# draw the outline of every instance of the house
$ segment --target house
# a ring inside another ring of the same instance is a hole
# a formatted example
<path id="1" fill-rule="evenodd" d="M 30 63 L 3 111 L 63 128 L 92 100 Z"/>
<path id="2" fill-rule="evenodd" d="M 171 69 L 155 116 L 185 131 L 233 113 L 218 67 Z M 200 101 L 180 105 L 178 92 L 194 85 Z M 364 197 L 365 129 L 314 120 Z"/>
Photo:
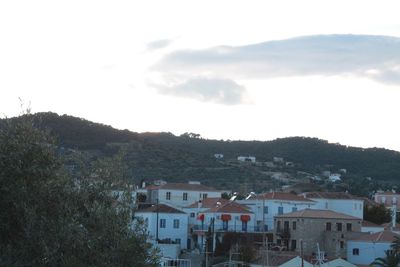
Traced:
<path id="1" fill-rule="evenodd" d="M 256 161 L 256 157 L 252 156 L 240 156 L 236 159 L 239 161 L 244 162 L 248 162 L 255 163 Z"/>
<path id="2" fill-rule="evenodd" d="M 335 173 L 331 174 L 330 174 L 328 178 L 329 181 L 335 183 L 333 182 L 337 182 L 341 181 L 341 174 Z"/>
<path id="3" fill-rule="evenodd" d="M 346 256 L 346 243 L 348 239 L 361 234 L 361 220 L 356 217 L 328 210 L 303 209 L 302 210 L 276 216 L 275 218 L 274 239 L 276 244 L 292 251 L 300 252 L 300 239 L 303 243 L 303 251 L 304 255 L 310 255 L 317 251 L 317 244 L 319 244 L 320 250 L 325 252 L 328 257 L 342 257 Z"/>
<path id="4" fill-rule="evenodd" d="M 313 267 L 314 265 L 303 259 L 303 261 L 298 255 L 290 254 L 289 255 L 281 254 L 274 255 L 273 253 L 269 253 L 268 258 L 268 259 L 264 258 L 266 259 L 261 258 L 255 262 L 251 263 L 250 262 L 250 267 L 264 267 L 264 266 L 268 267 L 272 266 L 283 267 L 298 267 L 302 266 L 307 267 Z"/>
<path id="5" fill-rule="evenodd" d="M 388 191 L 386 192 L 378 192 L 374 194 L 373 198 L 376 203 L 383 204 L 385 207 L 390 208 L 391 208 L 393 204 L 396 204 L 397 209 L 399 210 L 400 208 L 400 199 L 400 194 L 392 191 Z"/>
<path id="6" fill-rule="evenodd" d="M 249 199 L 243 200 L 236 201 L 247 206 L 255 215 L 256 223 L 256 227 L 261 231 L 269 231 L 273 230 L 274 226 L 274 216 L 299 210 L 310 208 L 315 205 L 315 202 L 302 196 L 299 196 L 295 194 L 283 192 L 270 192 L 259 195 L 250 197 Z"/>
<path id="7" fill-rule="evenodd" d="M 278 163 L 284 163 L 284 158 L 280 157 L 273 157 L 273 162 Z"/>
<path id="8" fill-rule="evenodd" d="M 357 267 L 357 266 L 341 258 L 338 258 L 331 261 L 326 262 L 322 264 L 321 263 L 321 267 Z"/>
<path id="9" fill-rule="evenodd" d="M 243 233 L 255 231 L 254 222 L 255 222 L 254 215 L 245 205 L 242 205 L 234 201 L 230 201 L 226 202 L 219 202 L 197 215 L 197 223 L 191 227 L 190 231 L 192 235 L 191 237 L 196 247 L 203 248 L 205 244 L 205 239 L 204 237 L 208 231 L 212 229 L 214 236 L 213 238 L 218 238 L 222 239 L 224 233 L 231 232 L 238 232 Z"/>
<path id="10" fill-rule="evenodd" d="M 217 159 L 223 159 L 224 157 L 224 155 L 222 154 L 217 153 L 219 154 L 214 154 L 214 157 Z"/>
<path id="11" fill-rule="evenodd" d="M 190 245 L 190 241 L 188 241 L 188 215 L 185 213 L 173 207 L 163 204 L 157 204 L 142 210 L 135 211 L 135 218 L 139 218 L 143 219 L 149 234 L 150 239 L 152 240 L 159 241 L 156 243 L 172 243 L 179 244 L 181 249 L 187 249 Z"/>
<path id="12" fill-rule="evenodd" d="M 308 198 L 316 202 L 316 205 L 313 207 L 317 209 L 322 209 L 335 211 L 339 213 L 343 213 L 348 215 L 357 217 L 362 219 L 363 217 L 364 203 L 363 199 L 344 192 L 308 192 L 306 193 L 302 193 L 303 196 Z"/>
<path id="13" fill-rule="evenodd" d="M 363 220 L 361 226 L 361 232 L 368 233 L 375 233 L 383 231 L 385 228 L 384 226 L 380 225 L 378 225 L 374 223 L 367 221 Z"/>
<path id="14" fill-rule="evenodd" d="M 188 183 L 169 183 L 158 185 L 151 185 L 146 187 L 147 193 L 147 202 L 154 203 L 158 202 L 180 208 L 187 206 L 199 200 L 205 199 L 210 197 L 215 198 L 221 198 L 221 191 L 215 189 L 201 184 L 198 182 L 193 181 Z"/>
<path id="15" fill-rule="evenodd" d="M 198 216 L 202 214 L 206 211 L 215 207 L 219 206 L 224 205 L 229 202 L 229 200 L 221 198 L 208 198 L 201 200 L 197 201 L 186 207 L 181 208 L 185 213 L 189 214 L 189 228 L 199 224 Z"/>
<path id="16" fill-rule="evenodd" d="M 347 260 L 354 264 L 359 264 L 368 265 L 373 262 L 376 258 L 381 257 L 385 258 L 385 251 L 391 249 L 391 244 L 395 239 L 396 236 L 400 238 L 400 235 L 395 233 L 391 231 L 387 230 L 371 234 L 365 234 L 353 239 L 349 239 L 347 246 Z"/>

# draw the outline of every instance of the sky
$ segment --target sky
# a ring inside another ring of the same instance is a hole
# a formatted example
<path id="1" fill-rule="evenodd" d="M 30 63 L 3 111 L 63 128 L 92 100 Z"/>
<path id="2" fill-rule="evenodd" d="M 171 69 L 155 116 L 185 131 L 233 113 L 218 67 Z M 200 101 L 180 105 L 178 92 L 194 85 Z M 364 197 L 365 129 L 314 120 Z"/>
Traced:
<path id="1" fill-rule="evenodd" d="M 16 116 L 29 106 L 33 112 L 49 111 L 76 116 L 115 127 L 140 132 L 171 132 L 177 135 L 187 132 L 199 133 L 203 138 L 231 140 L 266 140 L 294 136 L 315 137 L 350 146 L 369 147 L 382 147 L 400 151 L 400 124 L 400 28 L 400 1 L 337 0 L 333 1 L 310 0 L 248 1 L 189 1 L 118 1 L 73 1 L 15 1 L 0 1 L 0 117 Z"/>

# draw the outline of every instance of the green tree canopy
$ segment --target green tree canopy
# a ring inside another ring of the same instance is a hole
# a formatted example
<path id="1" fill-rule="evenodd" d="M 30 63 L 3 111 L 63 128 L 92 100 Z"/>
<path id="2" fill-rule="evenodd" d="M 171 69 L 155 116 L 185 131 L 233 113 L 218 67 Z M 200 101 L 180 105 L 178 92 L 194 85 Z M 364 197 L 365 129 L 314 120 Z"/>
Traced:
<path id="1" fill-rule="evenodd" d="M 150 245 L 146 242 L 147 237 L 141 224 L 131 224 L 132 211 L 129 203 L 117 201 L 111 196 L 108 182 L 72 178 L 63 170 L 58 149 L 52 137 L 37 128 L 28 116 L 18 121 L 3 120 L 0 125 L 0 266 L 156 266 L 158 259 Z"/>

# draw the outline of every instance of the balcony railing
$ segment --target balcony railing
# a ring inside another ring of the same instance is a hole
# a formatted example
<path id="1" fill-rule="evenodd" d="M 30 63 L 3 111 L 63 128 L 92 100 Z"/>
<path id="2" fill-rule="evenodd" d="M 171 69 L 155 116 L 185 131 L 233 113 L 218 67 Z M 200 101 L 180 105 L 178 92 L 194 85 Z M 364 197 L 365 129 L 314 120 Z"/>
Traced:
<path id="1" fill-rule="evenodd" d="M 260 233 L 264 232 L 262 227 L 252 226 L 247 225 L 247 229 L 243 229 L 241 224 L 235 225 L 228 225 L 228 227 L 223 227 L 223 225 L 221 224 L 216 224 L 214 227 L 214 231 L 217 232 L 243 232 Z M 208 225 L 194 225 L 191 227 L 193 230 L 194 231 L 208 231 L 209 227 Z M 265 230 L 265 232 L 269 232 L 267 231 Z"/>

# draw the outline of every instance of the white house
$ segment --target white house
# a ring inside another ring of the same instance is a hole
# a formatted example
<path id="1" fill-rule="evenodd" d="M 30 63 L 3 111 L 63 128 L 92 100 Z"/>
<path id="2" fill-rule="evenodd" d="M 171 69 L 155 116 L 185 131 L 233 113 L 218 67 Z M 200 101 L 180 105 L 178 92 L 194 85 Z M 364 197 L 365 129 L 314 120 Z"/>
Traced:
<path id="1" fill-rule="evenodd" d="M 218 154 L 214 154 L 214 157 L 217 159 L 223 159 L 224 157 L 224 155 L 222 154 L 216 153 Z"/>
<path id="2" fill-rule="evenodd" d="M 368 233 L 375 233 L 380 232 L 386 230 L 383 228 L 385 228 L 384 226 L 375 224 L 371 222 L 363 220 L 361 226 L 361 232 Z"/>
<path id="3" fill-rule="evenodd" d="M 315 204 L 315 202 L 302 196 L 284 192 L 270 192 L 261 195 L 255 196 L 245 200 L 238 200 L 238 202 L 247 206 L 255 215 L 256 223 L 256 227 L 261 231 L 269 231 L 273 230 L 274 224 L 274 216 L 280 215 L 282 214 L 313 207 Z"/>
<path id="4" fill-rule="evenodd" d="M 341 175 L 337 173 L 332 173 L 334 174 L 330 174 L 328 178 L 329 181 L 332 182 L 336 182 L 341 181 Z"/>
<path id="5" fill-rule="evenodd" d="M 247 162 L 255 163 L 256 161 L 256 157 L 252 156 L 239 156 L 237 159 L 238 161 Z"/>
<path id="6" fill-rule="evenodd" d="M 197 220 L 195 225 L 191 226 L 190 232 L 192 233 L 192 237 L 196 247 L 203 248 L 205 240 L 204 236 L 209 229 L 213 229 L 214 234 L 214 238 L 220 237 L 221 239 L 225 232 L 254 232 L 255 229 L 254 224 L 255 220 L 254 215 L 245 205 L 242 205 L 234 201 L 223 202 L 218 202 L 210 208 L 198 214 L 196 218 Z"/>
<path id="7" fill-rule="evenodd" d="M 381 232 L 370 234 L 365 234 L 354 239 L 348 240 L 347 245 L 347 260 L 354 264 L 359 264 L 368 265 L 373 262 L 376 258 L 381 257 L 385 258 L 385 251 L 391 249 L 391 243 L 395 240 L 394 236 L 400 237 L 399 235 L 391 231 L 386 230 Z"/>
<path id="8" fill-rule="evenodd" d="M 321 264 L 321 267 L 358 267 L 350 262 L 340 258 L 337 258 L 337 259 Z"/>
<path id="9" fill-rule="evenodd" d="M 188 241 L 188 215 L 180 210 L 164 204 L 157 204 L 145 209 L 136 211 L 135 216 L 142 218 L 147 226 L 147 231 L 148 229 L 150 239 L 155 240 L 159 240 L 158 244 L 159 243 L 173 243 L 180 244 L 180 249 L 187 249 L 190 245 L 190 241 Z"/>
<path id="10" fill-rule="evenodd" d="M 189 215 L 189 227 L 197 225 L 199 225 L 199 220 L 198 216 L 202 214 L 206 211 L 212 208 L 219 206 L 224 205 L 229 202 L 229 200 L 221 198 L 209 198 L 197 201 L 186 207 L 183 207 L 182 210 L 183 211 Z"/>
<path id="11" fill-rule="evenodd" d="M 268 256 L 268 260 L 266 259 L 261 259 L 254 263 L 250 263 L 250 267 L 262 267 L 267 266 L 267 267 L 271 266 L 284 267 L 302 267 L 300 266 L 309 267 L 315 267 L 312 264 L 298 256 L 294 255 L 273 255 L 271 252 Z"/>
<path id="12" fill-rule="evenodd" d="M 363 199 L 344 192 L 308 192 L 301 195 L 316 202 L 316 205 L 310 208 L 330 210 L 360 218 L 363 218 L 364 201 Z"/>
<path id="13" fill-rule="evenodd" d="M 162 203 L 176 207 L 181 208 L 189 205 L 199 200 L 200 200 L 212 197 L 213 198 L 221 198 L 221 191 L 215 189 L 204 185 L 200 184 L 200 182 L 190 182 L 188 183 L 168 183 L 160 185 L 151 185 L 146 187 L 147 191 L 147 202 L 152 203 Z"/>

